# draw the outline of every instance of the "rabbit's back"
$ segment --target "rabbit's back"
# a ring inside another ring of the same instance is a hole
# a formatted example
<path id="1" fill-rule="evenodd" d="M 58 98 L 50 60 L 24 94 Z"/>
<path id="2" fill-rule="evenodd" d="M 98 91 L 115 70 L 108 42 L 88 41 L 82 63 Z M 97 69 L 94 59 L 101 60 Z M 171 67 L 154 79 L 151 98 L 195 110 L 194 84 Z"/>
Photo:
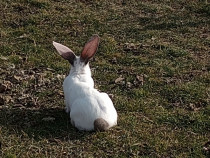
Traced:
<path id="1" fill-rule="evenodd" d="M 72 103 L 79 98 L 82 98 L 86 96 L 91 93 L 91 89 L 93 89 L 94 85 L 92 78 L 81 77 L 67 76 L 64 81 L 63 85 L 65 101 L 68 107 L 71 108 Z"/>
<path id="2" fill-rule="evenodd" d="M 68 76 L 65 80 L 64 83 L 64 94 L 67 106 L 69 106 L 71 119 L 73 120 L 76 127 L 81 130 L 92 130 L 94 129 L 93 125 L 95 120 L 98 118 L 102 118 L 106 120 L 109 124 L 111 126 L 115 125 L 117 120 L 117 114 L 112 102 L 108 95 L 105 93 L 101 93 L 92 87 L 94 86 L 89 83 L 85 82 L 80 82 L 82 81 L 77 78 L 73 78 Z"/>
<path id="3" fill-rule="evenodd" d="M 78 98 L 78 99 L 74 101 L 71 107 L 70 117 L 74 122 L 75 126 L 79 129 L 84 130 L 93 130 L 94 128 L 94 121 L 98 118 L 102 118 L 107 121 L 110 127 L 114 125 L 116 125 L 117 118 L 117 114 L 115 109 L 110 99 L 107 94 L 103 93 L 99 93 L 97 90 L 93 89 L 92 88 L 92 93 L 82 98 Z"/>

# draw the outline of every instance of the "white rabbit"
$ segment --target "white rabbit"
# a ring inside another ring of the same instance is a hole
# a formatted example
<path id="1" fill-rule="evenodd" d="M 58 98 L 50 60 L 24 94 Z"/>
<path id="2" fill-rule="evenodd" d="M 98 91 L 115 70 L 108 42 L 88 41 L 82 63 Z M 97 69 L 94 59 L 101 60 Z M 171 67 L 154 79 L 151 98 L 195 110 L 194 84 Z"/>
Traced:
<path id="1" fill-rule="evenodd" d="M 100 93 L 98 90 L 94 89 L 94 82 L 91 76 L 91 71 L 89 65 L 89 59 L 93 57 L 97 50 L 99 42 L 99 35 L 94 35 L 85 45 L 80 56 L 81 57 L 76 56 L 72 50 L 65 46 L 58 43 L 54 42 L 53 43 L 58 52 L 62 57 L 70 62 L 71 66 L 70 74 L 66 77 L 63 84 L 65 100 L 66 108 L 66 112 L 70 112 L 70 116 L 72 125 L 78 128 L 76 129 L 89 131 L 94 130 L 104 131 L 117 124 L 117 113 L 109 96 L 105 93 Z"/>

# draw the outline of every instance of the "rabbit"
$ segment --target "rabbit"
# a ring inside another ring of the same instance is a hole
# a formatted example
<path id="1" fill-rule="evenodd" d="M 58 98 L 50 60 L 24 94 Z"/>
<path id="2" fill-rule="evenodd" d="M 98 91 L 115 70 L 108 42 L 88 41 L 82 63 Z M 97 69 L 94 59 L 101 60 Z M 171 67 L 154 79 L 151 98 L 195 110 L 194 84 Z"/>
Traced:
<path id="1" fill-rule="evenodd" d="M 66 112 L 70 114 L 71 124 L 79 130 L 91 131 L 95 130 L 96 131 L 105 131 L 114 126 L 117 125 L 117 113 L 112 101 L 109 96 L 105 93 L 100 92 L 94 88 L 94 82 L 91 76 L 91 70 L 89 66 L 89 61 L 95 54 L 97 50 L 99 43 L 99 35 L 93 35 L 92 37 L 85 45 L 80 56 L 81 57 L 76 56 L 72 50 L 67 47 L 63 45 L 53 41 L 54 46 L 58 52 L 64 59 L 68 60 L 71 65 L 70 72 L 68 76 L 64 80 L 63 84 L 65 104 L 66 106 Z"/>

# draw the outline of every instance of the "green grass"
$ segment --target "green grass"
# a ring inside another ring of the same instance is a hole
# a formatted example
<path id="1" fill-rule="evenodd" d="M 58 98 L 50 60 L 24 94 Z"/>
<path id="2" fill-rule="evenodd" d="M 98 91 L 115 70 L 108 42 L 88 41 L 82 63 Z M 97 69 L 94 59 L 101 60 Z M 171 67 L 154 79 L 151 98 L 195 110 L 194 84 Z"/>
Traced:
<path id="1" fill-rule="evenodd" d="M 197 0 L 187 1 L 183 0 L 171 1 L 162 0 L 140 1 L 136 0 L 122 1 L 90 0 L 92 1 L 78 0 L 67 1 L 39 0 L 19 0 L 13 1 L 3 0 L 0 4 L 0 109 L 0 157 L 10 158 L 39 157 L 159 157 L 196 157 L 208 157 L 210 153 L 210 148 L 208 144 L 210 140 L 210 112 L 209 95 L 210 91 L 209 54 L 210 39 L 209 34 L 209 27 L 210 3 L 205 0 Z M 99 49 L 91 64 L 94 80 L 97 88 L 113 95 L 113 101 L 118 113 L 118 125 L 106 132 L 81 132 L 71 126 L 69 117 L 64 111 L 62 84 L 64 77 L 69 73 L 69 64 L 58 55 L 52 44 L 52 40 L 68 45 L 78 56 L 84 44 L 92 34 L 98 34 L 101 38 Z M 116 82 L 119 77 L 123 78 L 122 81 Z"/>

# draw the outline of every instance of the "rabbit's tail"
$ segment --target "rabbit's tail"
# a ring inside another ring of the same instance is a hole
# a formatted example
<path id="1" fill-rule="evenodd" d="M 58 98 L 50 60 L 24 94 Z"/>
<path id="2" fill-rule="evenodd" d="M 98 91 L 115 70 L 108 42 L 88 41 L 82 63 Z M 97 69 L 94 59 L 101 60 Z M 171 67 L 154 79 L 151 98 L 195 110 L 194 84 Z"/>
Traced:
<path id="1" fill-rule="evenodd" d="M 97 118 L 94 122 L 94 129 L 97 131 L 104 131 L 108 130 L 109 125 L 107 121 L 106 121 L 102 118 Z"/>

